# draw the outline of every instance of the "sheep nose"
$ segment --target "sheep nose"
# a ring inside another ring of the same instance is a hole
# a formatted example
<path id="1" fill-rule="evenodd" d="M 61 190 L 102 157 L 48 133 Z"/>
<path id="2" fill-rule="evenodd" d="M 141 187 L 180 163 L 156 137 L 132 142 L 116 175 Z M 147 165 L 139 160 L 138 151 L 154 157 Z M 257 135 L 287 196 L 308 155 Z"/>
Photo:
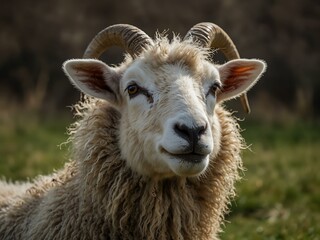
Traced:
<path id="1" fill-rule="evenodd" d="M 190 146 L 194 147 L 198 142 L 201 137 L 201 136 L 205 134 L 207 129 L 207 124 L 205 124 L 198 126 L 192 126 L 190 127 L 184 124 L 180 124 L 178 123 L 174 125 L 174 130 L 177 135 L 182 138 L 186 140 L 190 145 Z"/>

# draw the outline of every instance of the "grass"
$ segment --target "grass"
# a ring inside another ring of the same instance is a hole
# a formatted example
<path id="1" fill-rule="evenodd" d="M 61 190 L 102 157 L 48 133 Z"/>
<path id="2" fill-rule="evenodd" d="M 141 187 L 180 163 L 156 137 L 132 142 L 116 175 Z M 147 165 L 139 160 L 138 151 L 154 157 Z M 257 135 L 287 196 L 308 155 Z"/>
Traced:
<path id="1" fill-rule="evenodd" d="M 238 197 L 232 202 L 231 213 L 226 217 L 227 223 L 221 236 L 222 240 L 235 239 L 264 239 L 268 240 L 287 239 L 320 239 L 320 124 L 303 123 L 291 124 L 287 126 L 279 124 L 253 123 L 242 122 L 241 126 L 246 129 L 243 133 L 247 143 L 251 144 L 251 150 L 245 150 L 243 154 L 244 164 L 246 170 L 243 174 L 243 180 L 237 184 Z M 0 176 L 5 175 L 7 179 L 16 180 L 25 180 L 40 174 L 46 174 L 62 166 L 68 157 L 68 149 L 65 145 L 60 149 L 59 145 L 67 140 L 66 127 L 71 121 L 70 119 L 57 117 L 41 119 L 28 116 L 24 118 L 18 117 L 7 120 L 0 119 Z"/>
<path id="2" fill-rule="evenodd" d="M 297 123 L 289 126 L 279 125 L 253 124 L 246 126 L 247 130 L 243 134 L 248 144 L 253 143 L 250 150 L 245 151 L 243 157 L 246 170 L 242 181 L 237 184 L 238 196 L 232 205 L 232 210 L 227 219 L 230 223 L 226 225 L 225 232 L 221 235 L 222 239 L 304 239 L 320 239 L 320 157 L 320 124 Z"/>
<path id="3" fill-rule="evenodd" d="M 5 176 L 6 179 L 14 181 L 17 180 L 25 180 L 33 177 L 39 174 L 46 174 L 50 173 L 55 169 L 61 168 L 68 157 L 67 150 L 67 146 L 60 145 L 67 140 L 66 127 L 68 124 L 66 118 L 60 119 L 57 116 L 57 120 L 43 119 L 31 116 L 23 117 L 20 115 L 15 118 L 9 119 L 0 119 L 0 176 Z"/>

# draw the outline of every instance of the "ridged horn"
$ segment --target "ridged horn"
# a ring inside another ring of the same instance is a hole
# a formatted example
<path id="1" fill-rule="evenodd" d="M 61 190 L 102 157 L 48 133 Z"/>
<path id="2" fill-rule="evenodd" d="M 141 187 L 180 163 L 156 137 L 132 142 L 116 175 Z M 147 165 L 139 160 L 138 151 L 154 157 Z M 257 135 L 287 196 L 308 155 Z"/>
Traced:
<path id="1" fill-rule="evenodd" d="M 104 52 L 109 48 L 113 46 L 117 46 L 122 48 L 132 56 L 134 57 L 140 53 L 147 45 L 152 45 L 153 41 L 147 34 L 138 28 L 131 25 L 125 24 L 117 24 L 108 27 L 101 31 L 92 39 L 84 53 L 83 58 L 98 58 Z"/>
<path id="2" fill-rule="evenodd" d="M 188 39 L 190 38 L 194 41 L 199 42 L 202 46 L 210 48 L 214 48 L 218 49 L 223 53 L 227 60 L 237 59 L 241 58 L 236 47 L 232 40 L 224 30 L 218 26 L 212 23 L 206 22 L 202 22 L 204 23 L 199 23 L 192 27 L 187 33 L 184 39 Z M 250 113 L 250 108 L 248 100 L 246 93 L 245 93 L 240 96 L 241 103 L 243 108 L 246 113 Z"/>

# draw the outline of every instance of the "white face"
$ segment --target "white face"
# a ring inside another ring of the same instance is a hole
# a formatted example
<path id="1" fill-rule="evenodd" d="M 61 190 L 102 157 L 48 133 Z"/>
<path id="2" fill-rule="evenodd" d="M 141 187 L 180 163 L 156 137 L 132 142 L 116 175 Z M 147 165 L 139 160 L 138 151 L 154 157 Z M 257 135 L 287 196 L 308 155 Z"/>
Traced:
<path id="1" fill-rule="evenodd" d="M 151 70 L 142 62 L 136 62 L 128 68 L 120 82 L 120 91 L 123 95 L 124 105 L 122 111 L 122 120 L 120 130 L 120 138 L 122 154 L 132 168 L 143 174 L 150 174 L 154 176 L 165 177 L 176 175 L 183 176 L 197 176 L 205 170 L 209 162 L 209 156 L 213 151 L 218 152 L 220 134 L 217 120 L 214 116 L 214 108 L 216 100 L 216 89 L 221 86 L 218 70 L 212 64 L 206 63 L 202 66 L 201 74 L 192 74 L 186 67 L 177 65 L 164 65 L 155 70 Z M 131 136 L 135 136 L 133 140 Z"/>
<path id="2" fill-rule="evenodd" d="M 124 65 L 120 68 L 111 68 L 99 60 L 89 59 L 75 59 L 66 61 L 63 68 L 73 84 L 86 94 L 106 100 L 121 112 L 120 135 L 120 146 L 122 156 L 130 167 L 138 173 L 156 178 L 164 178 L 174 176 L 197 176 L 205 171 L 209 163 L 209 159 L 213 159 L 219 151 L 220 137 L 220 128 L 218 119 L 214 112 L 215 105 L 225 100 L 236 97 L 245 92 L 254 85 L 265 69 L 265 63 L 259 60 L 251 60 L 243 59 L 233 60 L 220 66 L 216 66 L 205 60 L 200 60 L 191 65 L 175 63 L 171 61 L 150 64 L 150 55 L 148 60 L 142 57 L 134 60 L 128 67 Z"/>

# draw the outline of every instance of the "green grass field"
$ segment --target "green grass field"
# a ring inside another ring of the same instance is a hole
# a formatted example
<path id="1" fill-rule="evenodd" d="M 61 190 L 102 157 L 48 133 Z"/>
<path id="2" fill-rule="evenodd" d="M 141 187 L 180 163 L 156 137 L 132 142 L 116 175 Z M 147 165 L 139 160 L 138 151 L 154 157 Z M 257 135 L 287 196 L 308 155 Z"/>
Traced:
<path id="1" fill-rule="evenodd" d="M 41 120 L 37 117 L 29 116 L 24 117 L 20 115 L 15 118 L 2 120 L 0 117 L 0 176 L 4 176 L 10 180 L 24 180 L 29 179 L 39 174 L 46 174 L 50 173 L 55 169 L 62 167 L 64 163 L 68 158 L 68 146 L 62 144 L 68 137 L 66 129 L 71 120 L 68 122 L 65 117 L 52 120 Z"/>
<path id="2" fill-rule="evenodd" d="M 240 122 L 242 128 L 246 129 L 243 133 L 247 143 L 251 146 L 251 150 L 245 150 L 243 154 L 244 164 L 246 170 L 243 174 L 243 180 L 237 184 L 238 197 L 232 203 L 231 212 L 226 218 L 227 222 L 221 237 L 226 240 L 233 239 L 320 239 L 320 124 L 300 123 L 287 126 L 279 124 L 265 124 Z M 70 119 L 54 117 L 54 120 L 33 118 L 19 116 L 19 118 L 8 120 L 0 119 L 0 175 L 12 180 L 25 180 L 39 174 L 47 174 L 60 167 L 68 158 L 68 146 L 58 146 L 67 140 L 66 129 L 67 125 L 71 123 Z"/>
<path id="3" fill-rule="evenodd" d="M 225 233 L 221 235 L 223 239 L 316 239 L 320 239 L 320 128 L 320 124 L 306 124 L 300 123 L 288 126 L 274 125 L 265 125 L 253 124 L 245 126 L 246 130 L 243 134 L 248 144 L 252 144 L 251 151 L 247 150 L 243 155 L 244 165 L 247 169 L 243 176 L 243 180 L 237 184 L 238 196 L 232 205 L 232 211 L 226 219 L 231 222 L 226 224 Z"/>

